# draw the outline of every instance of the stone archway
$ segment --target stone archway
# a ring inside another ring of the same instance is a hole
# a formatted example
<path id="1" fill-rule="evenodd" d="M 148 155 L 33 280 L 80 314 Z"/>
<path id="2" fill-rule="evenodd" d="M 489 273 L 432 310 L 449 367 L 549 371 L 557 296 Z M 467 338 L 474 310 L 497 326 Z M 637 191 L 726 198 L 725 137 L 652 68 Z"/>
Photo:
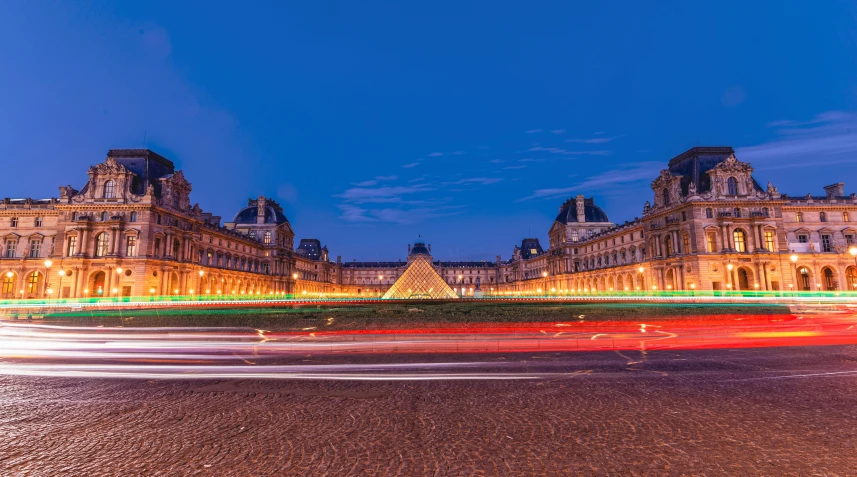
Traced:
<path id="1" fill-rule="evenodd" d="M 675 278 L 673 269 L 670 268 L 666 271 L 665 276 L 665 281 L 664 285 L 665 289 L 670 290 L 675 290 Z"/>
<path id="2" fill-rule="evenodd" d="M 90 276 L 87 287 L 89 291 L 89 296 L 96 297 L 102 297 L 107 293 L 106 288 L 106 280 L 107 276 L 105 271 L 94 271 Z"/>
<path id="3" fill-rule="evenodd" d="M 754 277 L 752 270 L 746 267 L 739 267 L 736 272 L 736 289 L 741 290 L 749 290 L 753 289 Z"/>
<path id="4" fill-rule="evenodd" d="M 822 285 L 826 291 L 834 291 L 838 289 L 838 282 L 835 271 L 829 266 L 824 266 L 821 271 Z"/>
<path id="5" fill-rule="evenodd" d="M 798 290 L 809 291 L 813 289 L 811 285 L 813 276 L 811 270 L 805 266 L 797 266 L 796 289 Z"/>
<path id="6" fill-rule="evenodd" d="M 853 266 L 849 266 L 846 270 L 846 283 L 848 291 L 857 291 L 857 267 Z"/>
<path id="7" fill-rule="evenodd" d="M 174 272 L 169 272 L 168 281 L 167 294 L 177 294 L 181 293 L 179 278 L 178 273 Z"/>

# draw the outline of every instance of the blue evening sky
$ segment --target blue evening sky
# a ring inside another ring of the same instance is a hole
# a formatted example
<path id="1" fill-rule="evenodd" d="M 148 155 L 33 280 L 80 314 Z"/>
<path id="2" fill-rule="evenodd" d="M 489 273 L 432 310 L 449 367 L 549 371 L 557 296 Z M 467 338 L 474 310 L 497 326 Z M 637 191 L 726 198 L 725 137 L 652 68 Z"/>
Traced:
<path id="1" fill-rule="evenodd" d="M 88 166 L 102 161 L 108 148 L 148 147 L 172 159 L 193 184 L 192 201 L 227 220 L 250 198 L 263 194 L 281 201 L 298 238 L 317 237 L 344 260 L 404 259 L 407 244 L 422 233 L 439 259 L 506 259 L 524 236 L 538 236 L 543 242 L 561 202 L 579 193 L 594 197 L 616 223 L 636 217 L 651 194 L 649 184 L 672 156 L 696 145 L 731 145 L 756 168 L 756 179 L 791 194 L 821 193 L 823 185 L 844 180 L 848 194 L 857 188 L 857 3 L 842 1 L 598 2 L 402 1 L 220 2 L 213 1 L 63 2 L 39 1 L 0 1 L 0 197 L 56 197 L 59 185 L 83 186 Z"/>

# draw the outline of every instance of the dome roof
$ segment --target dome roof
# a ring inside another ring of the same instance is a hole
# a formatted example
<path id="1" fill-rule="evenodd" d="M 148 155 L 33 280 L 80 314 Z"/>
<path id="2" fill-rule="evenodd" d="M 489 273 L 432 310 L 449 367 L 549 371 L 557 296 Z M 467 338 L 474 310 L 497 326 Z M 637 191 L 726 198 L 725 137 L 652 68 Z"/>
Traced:
<path id="1" fill-rule="evenodd" d="M 414 255 L 418 254 L 430 256 L 431 255 L 425 243 L 422 239 L 418 239 L 414 244 L 411 250 L 409 255 Z"/>
<path id="2" fill-rule="evenodd" d="M 236 214 L 233 220 L 234 224 L 256 224 L 257 210 L 256 205 L 243 208 Z M 264 224 L 276 224 L 278 225 L 289 222 L 288 221 L 284 214 L 271 205 L 267 205 L 265 208 L 265 215 Z"/>
<path id="3" fill-rule="evenodd" d="M 584 201 L 584 217 L 586 222 L 609 222 L 607 215 L 600 207 L 594 204 L 594 198 L 586 198 Z M 577 215 L 576 198 L 569 198 L 561 207 L 558 215 L 555 220 L 563 224 L 574 223 L 578 222 Z"/>

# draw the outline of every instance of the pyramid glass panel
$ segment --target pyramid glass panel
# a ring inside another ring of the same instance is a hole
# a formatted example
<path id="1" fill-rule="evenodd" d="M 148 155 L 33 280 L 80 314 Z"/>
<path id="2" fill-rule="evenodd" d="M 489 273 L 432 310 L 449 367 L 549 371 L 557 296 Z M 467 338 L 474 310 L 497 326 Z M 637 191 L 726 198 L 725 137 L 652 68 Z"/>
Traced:
<path id="1" fill-rule="evenodd" d="M 457 299 L 458 295 L 454 291 L 437 272 L 426 258 L 416 257 L 403 273 L 383 296 L 384 299 Z"/>

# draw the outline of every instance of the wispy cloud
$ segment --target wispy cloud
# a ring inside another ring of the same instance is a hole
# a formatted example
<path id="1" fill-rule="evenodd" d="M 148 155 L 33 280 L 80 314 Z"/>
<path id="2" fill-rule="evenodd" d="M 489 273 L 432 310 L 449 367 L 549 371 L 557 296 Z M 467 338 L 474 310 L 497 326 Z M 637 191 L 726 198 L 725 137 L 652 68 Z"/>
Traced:
<path id="1" fill-rule="evenodd" d="M 563 134 L 567 131 L 564 129 L 554 129 L 556 130 L 551 130 L 551 133 L 556 134 Z"/>
<path id="2" fill-rule="evenodd" d="M 542 131 L 542 129 L 532 129 L 527 131 L 526 130 L 526 134 L 532 134 L 541 133 Z"/>
<path id="3" fill-rule="evenodd" d="M 421 163 L 418 161 L 416 162 L 414 162 L 402 165 L 401 167 L 404 168 L 412 168 L 417 166 Z"/>
<path id="4" fill-rule="evenodd" d="M 739 159 L 768 170 L 790 167 L 794 164 L 820 163 L 831 164 L 852 163 L 857 161 L 857 114 L 848 112 L 833 111 L 820 114 L 807 121 L 784 120 L 772 122 L 768 125 L 777 129 L 776 133 L 777 137 L 767 142 L 752 146 L 736 148 L 736 153 Z"/>
<path id="5" fill-rule="evenodd" d="M 584 138 L 577 138 L 567 139 L 564 141 L 571 143 L 596 144 L 602 144 L 614 141 L 622 136 L 614 136 L 612 137 L 606 137 Z"/>
<path id="6" fill-rule="evenodd" d="M 499 164 L 507 161 L 500 159 L 492 159 L 487 162 Z"/>
<path id="7" fill-rule="evenodd" d="M 379 181 L 390 181 L 397 180 L 399 176 L 393 175 L 389 175 L 391 176 L 376 176 L 375 179 Z"/>
<path id="8" fill-rule="evenodd" d="M 448 183 L 452 185 L 471 184 L 479 184 L 484 185 L 493 184 L 499 182 L 503 180 L 502 178 L 495 178 L 478 177 L 474 178 L 468 178 Z"/>
<path id="9" fill-rule="evenodd" d="M 525 165 L 518 165 L 514 166 L 507 166 L 502 168 L 502 169 L 507 170 L 522 169 L 528 167 Z"/>
<path id="10" fill-rule="evenodd" d="M 350 188 L 339 194 L 333 196 L 349 201 L 358 202 L 370 200 L 387 199 L 399 197 L 404 195 L 432 191 L 433 187 L 423 184 L 408 186 L 385 186 L 372 188 L 368 187 L 360 187 Z"/>
<path id="11" fill-rule="evenodd" d="M 388 222 L 400 224 L 411 224 L 421 222 L 429 219 L 454 215 L 460 213 L 464 206 L 428 207 L 417 207 L 405 209 L 401 208 L 390 208 L 370 209 L 342 203 L 339 207 L 342 212 L 340 218 L 345 221 L 357 223 Z"/>
<path id="12" fill-rule="evenodd" d="M 650 181 L 654 179 L 663 167 L 663 163 L 652 161 L 625 165 L 619 168 L 597 174 L 569 187 L 542 189 L 535 190 L 532 194 L 519 200 L 542 199 L 566 197 L 574 193 L 587 193 L 602 190 L 608 187 L 612 188 L 618 185 Z"/>
<path id="13" fill-rule="evenodd" d="M 376 180 L 368 180 L 360 182 L 352 183 L 352 185 L 359 187 L 367 187 L 376 185 L 379 182 Z"/>
<path id="14" fill-rule="evenodd" d="M 547 152 L 552 154 L 569 155 L 596 155 L 600 156 L 609 155 L 610 151 L 605 150 L 583 151 L 573 151 L 555 147 L 534 146 L 525 152 Z"/>
<path id="15" fill-rule="evenodd" d="M 427 157 L 441 157 L 445 155 L 443 152 L 434 152 L 427 154 Z"/>

